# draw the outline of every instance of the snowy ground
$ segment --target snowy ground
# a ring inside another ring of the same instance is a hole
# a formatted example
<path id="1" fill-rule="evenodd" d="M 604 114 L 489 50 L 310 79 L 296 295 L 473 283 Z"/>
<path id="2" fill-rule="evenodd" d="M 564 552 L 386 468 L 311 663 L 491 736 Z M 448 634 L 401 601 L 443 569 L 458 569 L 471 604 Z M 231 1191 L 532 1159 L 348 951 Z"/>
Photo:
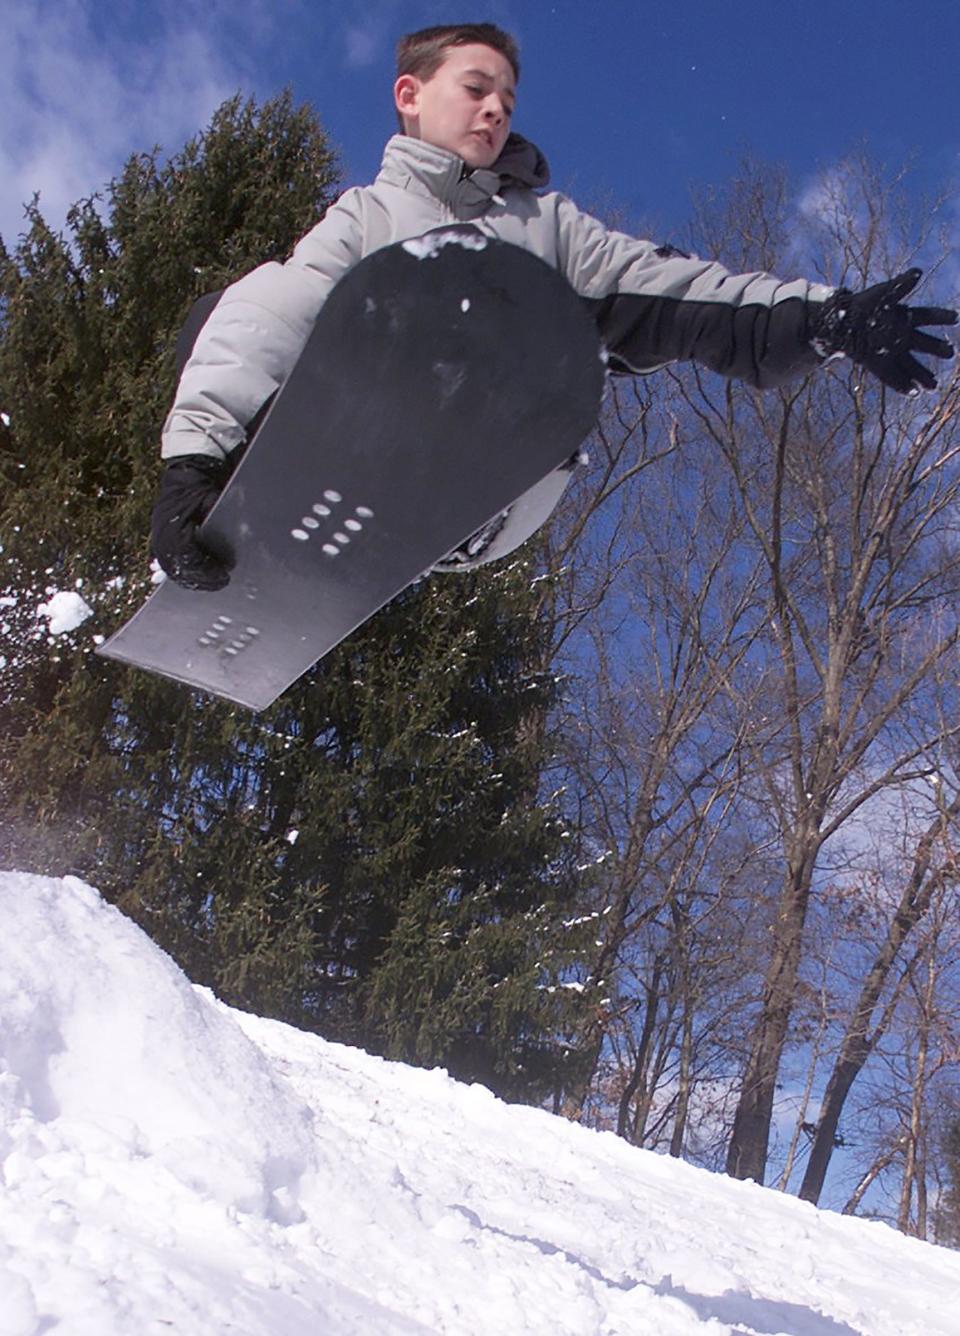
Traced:
<path id="1" fill-rule="evenodd" d="M 771 1191 L 715 1176 L 533 1110 L 503 1105 L 482 1088 L 457 1085 L 440 1072 L 413 1071 L 226 1008 L 190 983 L 142 933 L 79 881 L 0 874 L 0 1336 L 135 1336 L 174 1331 L 180 1336 L 377 1336 L 388 1333 L 607 1336 L 761 1333 L 765 1336 L 933 1336 L 960 1331 L 960 1255 L 907 1239 L 884 1227 L 825 1213 Z"/>

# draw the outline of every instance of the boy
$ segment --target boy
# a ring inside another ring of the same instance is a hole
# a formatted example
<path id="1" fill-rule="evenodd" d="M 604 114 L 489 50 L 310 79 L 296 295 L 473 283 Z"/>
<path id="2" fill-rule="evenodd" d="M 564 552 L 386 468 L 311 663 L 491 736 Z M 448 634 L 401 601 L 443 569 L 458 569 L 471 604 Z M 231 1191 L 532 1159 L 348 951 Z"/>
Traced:
<path id="1" fill-rule="evenodd" d="M 490 23 L 428 28 L 400 40 L 394 98 L 401 129 L 386 145 L 381 172 L 371 186 L 348 190 L 296 247 L 289 262 L 264 264 L 227 289 L 195 342 L 163 431 L 162 455 L 168 464 L 154 511 L 153 549 L 165 573 L 190 589 L 216 589 L 228 582 L 228 571 L 199 545 L 195 532 L 230 474 L 230 456 L 245 441 L 245 429 L 289 374 L 331 289 L 345 272 L 372 251 L 451 222 L 470 222 L 483 232 L 536 253 L 563 274 L 594 313 L 614 371 L 647 372 L 675 360 L 693 359 L 713 370 L 764 389 L 808 372 L 832 356 L 848 354 L 901 394 L 935 388 L 935 378 L 914 352 L 950 359 L 953 347 L 918 327 L 956 323 L 956 311 L 902 305 L 921 275 L 917 269 L 855 295 L 799 280 L 787 284 L 767 274 L 732 275 L 721 266 L 609 230 L 557 193 L 539 193 L 549 180 L 546 162 L 535 146 L 510 131 L 520 67 L 514 39 Z"/>

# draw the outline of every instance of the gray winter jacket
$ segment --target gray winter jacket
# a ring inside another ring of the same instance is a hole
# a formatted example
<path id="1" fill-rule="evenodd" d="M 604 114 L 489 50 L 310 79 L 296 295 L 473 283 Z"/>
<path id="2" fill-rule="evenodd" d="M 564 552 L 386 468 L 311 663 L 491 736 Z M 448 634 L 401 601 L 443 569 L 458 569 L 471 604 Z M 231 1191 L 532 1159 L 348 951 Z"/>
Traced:
<path id="1" fill-rule="evenodd" d="M 674 360 L 695 360 L 716 371 L 764 388 L 809 370 L 822 360 L 810 345 L 810 303 L 823 302 L 832 289 L 799 280 L 787 283 L 764 273 L 733 275 L 719 265 L 610 230 L 559 193 L 539 193 L 549 180 L 546 162 L 532 143 L 512 134 L 494 168 L 467 173 L 460 157 L 419 140 L 396 134 L 386 145 L 381 171 L 371 186 L 349 189 L 297 246 L 287 263 L 266 262 L 227 289 L 198 337 L 163 430 L 162 455 L 168 459 L 187 454 L 226 455 L 245 439 L 245 427 L 290 372 L 333 285 L 354 265 L 375 250 L 453 221 L 471 222 L 487 234 L 532 251 L 563 274 L 594 311 L 614 370 L 647 372 Z"/>

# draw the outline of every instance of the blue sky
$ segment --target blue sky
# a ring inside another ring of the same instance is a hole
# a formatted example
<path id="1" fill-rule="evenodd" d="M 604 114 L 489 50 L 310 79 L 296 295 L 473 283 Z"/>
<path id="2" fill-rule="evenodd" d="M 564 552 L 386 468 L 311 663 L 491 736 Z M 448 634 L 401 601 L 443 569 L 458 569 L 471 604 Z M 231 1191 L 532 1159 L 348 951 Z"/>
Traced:
<path id="1" fill-rule="evenodd" d="M 946 184 L 960 207 L 960 124 L 955 86 L 960 57 L 960 0 L 684 0 L 684 4 L 622 0 L 490 0 L 479 6 L 433 0 L 39 0 L 4 0 L 5 44 L 0 56 L 0 232 L 9 242 L 22 225 L 22 202 L 39 189 L 44 210 L 59 223 L 67 203 L 102 186 L 130 152 L 159 143 L 171 151 L 205 123 L 217 103 L 240 87 L 263 98 L 290 82 L 298 98 L 312 101 L 341 152 L 345 183 L 369 181 L 393 126 L 390 92 L 395 39 L 415 27 L 467 18 L 493 20 L 517 33 L 524 63 L 516 128 L 538 142 L 552 164 L 554 183 L 592 209 L 619 208 L 630 221 L 643 219 L 679 240 L 688 213 L 690 187 L 724 182 L 745 151 L 786 165 L 802 190 L 863 139 L 890 166 L 914 158 L 917 190 Z"/>

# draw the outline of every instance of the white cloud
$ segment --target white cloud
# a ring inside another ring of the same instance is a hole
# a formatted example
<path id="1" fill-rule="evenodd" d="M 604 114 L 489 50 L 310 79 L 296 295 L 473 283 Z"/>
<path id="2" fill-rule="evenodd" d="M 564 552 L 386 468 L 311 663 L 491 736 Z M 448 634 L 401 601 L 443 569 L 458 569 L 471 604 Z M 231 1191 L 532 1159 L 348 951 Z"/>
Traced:
<path id="1" fill-rule="evenodd" d="M 832 225 L 843 214 L 846 201 L 843 177 L 839 168 L 830 168 L 809 178 L 801 189 L 797 202 L 797 210 L 802 217 L 815 219 Z"/>
<path id="2" fill-rule="evenodd" d="M 349 68 L 362 68 L 375 62 L 382 40 L 382 34 L 370 27 L 360 27 L 351 25 L 345 31 L 346 55 L 346 62 Z"/>
<path id="3" fill-rule="evenodd" d="M 173 151 L 206 123 L 215 107 L 242 83 L 243 74 L 221 40 L 216 10 L 192 5 L 97 6 L 89 0 L 9 0 L 4 11 L 5 40 L 0 49 L 0 168 L 4 185 L 0 207 L 0 232 L 9 246 L 23 229 L 23 206 L 39 190 L 42 213 L 55 226 L 62 226 L 66 209 L 73 201 L 93 193 L 112 177 L 129 154 L 159 144 Z"/>
<path id="4" fill-rule="evenodd" d="M 862 177 L 858 161 L 841 160 L 810 175 L 800 186 L 794 206 L 796 216 L 788 252 L 791 261 L 801 267 L 808 263 L 807 224 L 840 238 L 850 235 L 855 231 L 862 237 L 868 235 L 872 224 L 872 213 L 881 202 L 872 196 L 870 182 Z M 917 249 L 898 250 L 897 213 L 895 206 L 887 216 L 888 230 L 887 245 L 872 247 L 876 281 L 888 276 L 895 265 L 916 264 L 927 272 L 930 286 L 921 289 L 912 300 L 928 304 L 955 302 L 960 291 L 960 254 L 953 243 L 960 220 L 960 190 L 955 179 L 935 215 L 928 215 L 927 222 L 933 222 L 929 232 L 921 245 L 924 229 L 918 216 L 914 238 L 907 234 L 906 241 Z M 857 281 L 855 272 L 829 275 L 829 281 Z M 891 198 L 896 206 L 896 192 Z"/>
<path id="5" fill-rule="evenodd" d="M 388 53 L 395 35 L 396 22 L 401 8 L 397 0 L 366 0 L 363 4 L 353 0 L 343 24 L 342 36 L 344 45 L 345 64 L 348 69 L 361 69 L 371 66 Z M 409 19 L 412 28 L 427 25 L 428 19 L 421 26 L 414 11 L 416 7 L 407 4 L 403 12 Z"/>

